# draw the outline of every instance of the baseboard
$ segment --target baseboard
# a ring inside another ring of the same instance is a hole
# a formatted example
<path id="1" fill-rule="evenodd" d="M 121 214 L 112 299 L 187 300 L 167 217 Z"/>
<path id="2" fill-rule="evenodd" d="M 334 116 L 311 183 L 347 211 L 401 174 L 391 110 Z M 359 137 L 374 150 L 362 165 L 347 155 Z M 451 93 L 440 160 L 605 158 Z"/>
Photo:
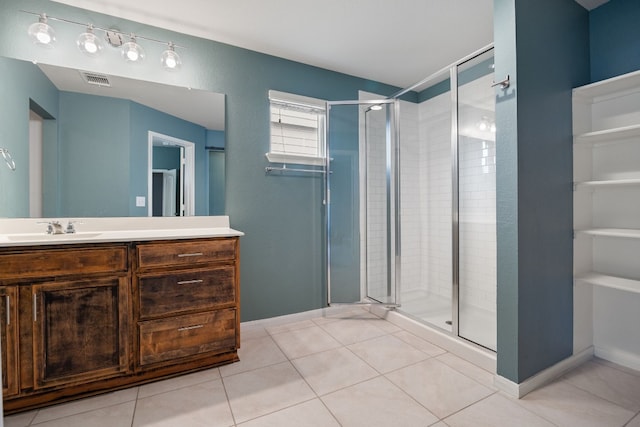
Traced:
<path id="1" fill-rule="evenodd" d="M 546 369 L 518 384 L 499 375 L 494 376 L 494 384 L 498 389 L 511 396 L 517 398 L 521 398 L 533 391 L 549 383 L 573 369 L 593 358 L 594 354 L 594 347 L 589 347 L 581 352 L 573 355 Z"/>
<path id="2" fill-rule="evenodd" d="M 615 349 L 603 347 L 595 346 L 595 356 L 609 361 L 628 368 L 640 371 L 640 355 Z"/>

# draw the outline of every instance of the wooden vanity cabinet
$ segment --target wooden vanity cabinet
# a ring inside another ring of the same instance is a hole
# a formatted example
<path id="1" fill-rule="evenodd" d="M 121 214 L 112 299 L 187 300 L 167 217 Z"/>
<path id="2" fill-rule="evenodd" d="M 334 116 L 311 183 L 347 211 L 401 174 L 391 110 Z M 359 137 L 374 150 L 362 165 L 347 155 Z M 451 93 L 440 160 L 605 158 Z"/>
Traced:
<path id="1" fill-rule="evenodd" d="M 124 375 L 132 370 L 130 346 L 128 342 L 130 310 L 128 259 L 128 246 L 122 245 L 103 245 L 38 248 L 7 248 L 0 251 L 0 286 L 0 294 L 4 298 L 0 312 L 2 332 L 3 394 L 7 410 L 50 400 L 67 393 L 64 389 L 70 386 L 86 387 L 86 383 Z"/>
<path id="2" fill-rule="evenodd" d="M 222 238 L 193 241 L 181 241 L 141 243 L 136 246 L 136 263 L 134 279 L 134 291 L 136 295 L 137 345 L 139 352 L 136 366 L 141 370 L 152 369 L 165 365 L 172 365 L 181 361 L 204 359 L 214 356 L 221 361 L 236 361 L 239 344 L 239 334 L 238 238 Z"/>
<path id="3" fill-rule="evenodd" d="M 34 381 L 33 386 L 36 390 L 57 385 L 97 380 L 126 374 L 130 369 L 130 352 L 128 343 L 129 329 L 129 312 L 128 281 L 126 275 L 117 277 L 101 277 L 90 280 L 55 281 L 32 285 L 33 305 L 33 327 Z"/>
<path id="4" fill-rule="evenodd" d="M 4 409 L 7 414 L 144 383 L 238 360 L 239 336 L 239 280 L 238 237 L 136 242 L 80 244 L 0 248 L 0 315 Z"/>
<path id="5" fill-rule="evenodd" d="M 18 394 L 18 332 L 17 325 L 18 321 L 17 317 L 18 309 L 17 286 L 4 286 L 0 288 L 0 318 L 2 373 L 2 392 L 3 396 L 14 396 Z"/>

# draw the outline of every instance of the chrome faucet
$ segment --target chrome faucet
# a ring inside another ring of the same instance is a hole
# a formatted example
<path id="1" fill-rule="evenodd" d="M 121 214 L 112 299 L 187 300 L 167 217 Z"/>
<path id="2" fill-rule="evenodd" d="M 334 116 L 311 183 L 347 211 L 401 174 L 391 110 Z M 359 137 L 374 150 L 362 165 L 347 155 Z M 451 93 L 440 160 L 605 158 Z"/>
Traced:
<path id="1" fill-rule="evenodd" d="M 66 228 L 65 233 L 70 234 L 76 233 L 75 227 L 74 224 L 78 222 L 69 220 Z"/>
<path id="2" fill-rule="evenodd" d="M 41 222 L 47 224 L 47 228 L 46 233 L 51 235 L 56 234 L 61 234 L 65 233 L 60 222 L 56 220 L 53 221 Z"/>
<path id="3" fill-rule="evenodd" d="M 71 234 L 76 233 L 74 224 L 78 221 L 69 221 L 65 229 L 59 220 L 53 220 L 49 221 L 38 222 L 38 223 L 47 224 L 46 233 L 50 235 L 67 234 Z"/>

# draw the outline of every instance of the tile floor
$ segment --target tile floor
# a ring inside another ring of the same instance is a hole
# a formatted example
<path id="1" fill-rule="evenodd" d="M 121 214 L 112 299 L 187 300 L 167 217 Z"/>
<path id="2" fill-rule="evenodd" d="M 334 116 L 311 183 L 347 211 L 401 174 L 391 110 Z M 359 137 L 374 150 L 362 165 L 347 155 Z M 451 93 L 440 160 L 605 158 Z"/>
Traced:
<path id="1" fill-rule="evenodd" d="M 327 316 L 281 324 L 265 322 L 253 322 L 243 326 L 239 363 L 108 394 L 6 417 L 5 427 L 68 427 L 131 426 L 164 427 L 233 426 L 244 427 L 419 426 L 450 427 L 465 426 L 619 426 L 640 427 L 640 373 L 596 359 L 586 363 L 553 383 L 517 400 L 497 391 L 493 384 L 493 375 L 394 325 L 359 308 Z"/>

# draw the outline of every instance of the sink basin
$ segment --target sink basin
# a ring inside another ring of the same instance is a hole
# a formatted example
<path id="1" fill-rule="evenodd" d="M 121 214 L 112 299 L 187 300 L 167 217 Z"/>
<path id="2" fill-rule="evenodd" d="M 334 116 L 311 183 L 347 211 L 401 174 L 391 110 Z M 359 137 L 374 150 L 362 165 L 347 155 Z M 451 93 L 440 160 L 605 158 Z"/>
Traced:
<path id="1" fill-rule="evenodd" d="M 11 241 L 38 241 L 61 240 L 73 240 L 92 239 L 98 237 L 103 233 L 95 232 L 75 232 L 77 233 L 65 234 L 56 234 L 36 233 L 16 234 L 12 234 L 6 235 L 7 239 Z"/>

